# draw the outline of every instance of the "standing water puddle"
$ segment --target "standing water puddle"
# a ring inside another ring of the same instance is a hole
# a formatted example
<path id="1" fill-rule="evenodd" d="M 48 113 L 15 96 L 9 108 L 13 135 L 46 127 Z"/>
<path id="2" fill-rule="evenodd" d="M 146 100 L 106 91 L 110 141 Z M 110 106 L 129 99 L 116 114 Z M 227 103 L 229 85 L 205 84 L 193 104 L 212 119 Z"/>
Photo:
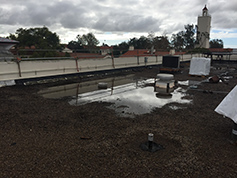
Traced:
<path id="1" fill-rule="evenodd" d="M 179 87 L 180 88 L 175 89 L 171 96 L 159 97 L 154 90 L 152 83 L 154 83 L 154 79 L 138 80 L 133 80 L 133 76 L 131 75 L 129 76 L 112 78 L 97 80 L 75 84 L 63 85 L 64 86 L 51 87 L 41 91 L 38 93 L 47 98 L 54 98 L 71 97 L 69 104 L 74 105 L 82 105 L 94 102 L 107 102 L 112 103 L 108 108 L 114 109 L 119 115 L 124 116 L 132 117 L 133 115 L 149 113 L 155 108 L 160 108 L 167 104 L 172 103 L 191 103 L 191 99 L 184 99 L 184 96 L 186 96 L 186 91 Z M 103 82 L 108 84 L 108 89 L 98 89 L 98 83 Z M 171 106 L 170 109 L 181 109 L 176 106 Z"/>

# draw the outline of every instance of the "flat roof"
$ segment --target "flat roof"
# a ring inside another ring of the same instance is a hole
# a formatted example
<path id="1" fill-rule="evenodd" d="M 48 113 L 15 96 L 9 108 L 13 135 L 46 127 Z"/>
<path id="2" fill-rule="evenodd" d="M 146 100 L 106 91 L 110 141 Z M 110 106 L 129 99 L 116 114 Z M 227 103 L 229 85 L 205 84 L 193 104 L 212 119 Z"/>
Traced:
<path id="1" fill-rule="evenodd" d="M 0 43 L 6 43 L 15 44 L 20 42 L 18 41 L 9 39 L 1 37 L 0 38 Z"/>

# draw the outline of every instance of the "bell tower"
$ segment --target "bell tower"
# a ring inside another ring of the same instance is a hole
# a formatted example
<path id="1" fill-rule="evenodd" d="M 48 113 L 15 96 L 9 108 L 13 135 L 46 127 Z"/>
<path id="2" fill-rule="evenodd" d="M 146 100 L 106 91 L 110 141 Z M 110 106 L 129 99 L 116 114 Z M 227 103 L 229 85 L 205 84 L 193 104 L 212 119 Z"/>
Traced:
<path id="1" fill-rule="evenodd" d="M 211 17 L 208 12 L 206 5 L 205 6 L 202 10 L 202 15 L 198 17 L 197 34 L 196 39 L 197 42 L 196 47 L 201 48 L 209 48 L 210 31 L 211 25 Z"/>

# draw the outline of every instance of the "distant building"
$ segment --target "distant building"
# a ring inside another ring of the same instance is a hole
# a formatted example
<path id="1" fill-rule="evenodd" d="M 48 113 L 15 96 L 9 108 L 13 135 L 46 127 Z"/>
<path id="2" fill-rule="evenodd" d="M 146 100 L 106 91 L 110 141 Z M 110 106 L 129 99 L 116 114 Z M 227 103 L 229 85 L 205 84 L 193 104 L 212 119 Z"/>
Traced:
<path id="1" fill-rule="evenodd" d="M 64 53 L 73 53 L 73 51 L 66 46 L 65 46 L 63 50 L 61 51 Z"/>
<path id="2" fill-rule="evenodd" d="M 0 37 L 0 61 L 5 60 L 3 61 L 7 60 L 11 60 L 13 59 L 13 55 L 10 51 L 11 48 L 15 45 L 19 43 L 18 41 L 12 40 L 5 38 Z"/>
<path id="3" fill-rule="evenodd" d="M 186 53 L 184 52 L 175 52 L 175 50 L 172 51 L 172 53 L 169 51 L 153 51 L 153 53 L 152 53 L 147 49 L 133 49 L 135 50 L 130 50 L 125 53 L 122 55 L 120 56 L 123 57 L 139 57 L 154 56 L 158 56 L 173 55 L 182 55 Z"/>
<path id="4" fill-rule="evenodd" d="M 129 51 L 133 51 L 134 50 L 134 46 L 129 46 Z"/>
<path id="5" fill-rule="evenodd" d="M 234 54 L 234 50 L 231 48 L 209 48 L 209 50 L 203 54 L 207 55 L 206 56 L 206 57 L 210 57 L 211 59 L 222 60 L 226 58 L 228 60 L 230 60 L 230 56 Z"/>
<path id="6" fill-rule="evenodd" d="M 197 42 L 196 47 L 201 48 L 209 48 L 210 31 L 211 25 L 211 17 L 208 12 L 208 10 L 206 6 L 206 4 L 202 11 L 202 15 L 198 17 L 197 34 Z"/>
<path id="7" fill-rule="evenodd" d="M 101 55 L 104 55 L 111 54 L 113 50 L 113 47 L 106 46 L 102 46 L 101 45 L 100 50 Z"/>

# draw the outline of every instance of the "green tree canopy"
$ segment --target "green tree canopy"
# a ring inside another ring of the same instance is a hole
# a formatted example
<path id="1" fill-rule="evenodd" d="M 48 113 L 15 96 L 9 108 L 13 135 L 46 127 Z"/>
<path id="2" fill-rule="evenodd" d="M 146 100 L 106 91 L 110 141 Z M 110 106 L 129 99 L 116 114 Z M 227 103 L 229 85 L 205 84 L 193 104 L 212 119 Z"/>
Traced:
<path id="1" fill-rule="evenodd" d="M 194 25 L 191 25 L 189 24 L 184 26 L 185 27 L 185 31 L 181 31 L 176 34 L 173 34 L 171 39 L 171 43 L 172 47 L 178 50 L 187 49 L 193 49 L 195 44 L 195 40 L 194 36 L 195 34 L 195 30 Z"/>
<path id="2" fill-rule="evenodd" d="M 93 33 L 87 33 L 89 34 L 85 34 L 81 36 L 80 35 L 76 35 L 78 36 L 76 37 L 78 42 L 79 43 L 83 45 L 95 47 L 96 46 L 100 43 L 99 42 L 96 38 Z"/>
<path id="3" fill-rule="evenodd" d="M 171 45 L 174 49 L 179 50 L 183 50 L 185 46 L 184 39 L 184 33 L 185 32 L 181 31 L 176 34 L 172 34 L 171 41 Z"/>
<path id="4" fill-rule="evenodd" d="M 84 50 L 82 43 L 78 41 L 70 41 L 67 46 L 69 49 L 73 50 L 73 52 L 79 52 L 83 51 L 84 53 L 83 48 Z"/>
<path id="5" fill-rule="evenodd" d="M 19 28 L 16 32 L 15 34 L 10 34 L 8 38 L 19 41 L 19 47 L 23 47 L 28 46 L 28 47 L 35 46 L 36 48 L 43 49 L 59 49 L 61 48 L 60 44 L 60 40 L 57 34 L 50 31 L 49 30 L 47 27 L 44 27 L 40 28 L 31 28 L 27 29 Z"/>
<path id="6" fill-rule="evenodd" d="M 126 53 L 128 51 L 129 47 L 128 43 L 127 42 L 123 42 L 118 45 L 114 45 L 113 48 L 113 55 L 116 57 L 120 56 L 122 54 Z"/>
<path id="7" fill-rule="evenodd" d="M 96 47 L 99 43 L 99 40 L 97 40 L 93 33 L 87 33 L 89 34 L 85 34 L 81 36 L 79 35 L 77 35 L 77 43 L 87 47 L 90 52 L 94 52 L 96 51 Z"/>
<path id="8" fill-rule="evenodd" d="M 188 25 L 190 24 L 186 25 L 185 25 L 184 40 L 184 44 L 186 49 L 193 49 L 195 44 L 195 36 L 194 38 L 195 33 L 195 29 L 194 25 Z"/>
<path id="9" fill-rule="evenodd" d="M 209 44 L 210 44 L 210 48 L 223 48 L 224 44 L 223 46 L 223 41 L 220 39 L 215 39 L 211 40 Z"/>
<path id="10" fill-rule="evenodd" d="M 166 50 L 170 47 L 170 43 L 167 36 L 156 36 L 152 33 L 149 33 L 148 37 L 142 36 L 138 39 L 139 38 L 132 38 L 128 43 L 129 46 L 133 45 L 135 49 L 149 49 L 153 48 L 157 50 L 163 49 L 161 50 Z"/>
<path id="11" fill-rule="evenodd" d="M 154 36 L 153 42 L 154 48 L 157 50 L 168 50 L 170 47 L 170 43 L 167 36 L 156 36 L 155 38 Z"/>
<path id="12" fill-rule="evenodd" d="M 138 44 L 138 38 L 134 37 L 135 38 L 131 38 L 128 42 L 127 44 L 128 46 L 132 46 L 136 49 L 139 49 Z M 123 41 L 123 43 L 124 43 L 124 42 Z"/>

